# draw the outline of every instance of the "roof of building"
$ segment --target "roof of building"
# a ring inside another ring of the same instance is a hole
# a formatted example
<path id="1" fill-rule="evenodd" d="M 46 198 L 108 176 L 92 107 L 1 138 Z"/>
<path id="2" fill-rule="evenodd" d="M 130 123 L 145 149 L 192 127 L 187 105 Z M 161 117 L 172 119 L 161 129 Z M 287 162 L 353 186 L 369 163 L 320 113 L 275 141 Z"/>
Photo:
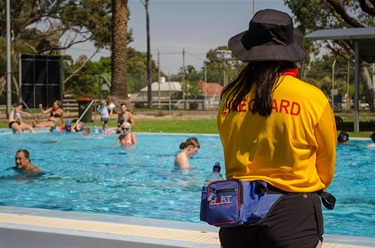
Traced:
<path id="1" fill-rule="evenodd" d="M 182 91 L 182 87 L 180 82 L 161 82 L 160 85 L 160 91 L 174 91 L 172 92 L 178 91 Z M 151 91 L 159 91 L 159 83 L 157 82 L 153 82 L 151 85 Z M 147 92 L 148 90 L 148 85 L 140 90 L 140 92 Z"/>
<path id="2" fill-rule="evenodd" d="M 208 97 L 220 97 L 223 87 L 223 86 L 217 83 L 208 83 L 210 82 L 205 83 L 201 80 L 198 84 L 198 88 L 200 88 L 202 92 L 202 94 L 207 96 Z"/>
<path id="3" fill-rule="evenodd" d="M 311 33 L 305 36 L 306 40 L 314 41 L 319 40 L 345 40 L 358 41 L 359 47 L 359 57 L 369 63 L 375 63 L 375 51 L 374 47 L 375 41 L 375 29 L 373 26 L 368 28 L 352 28 L 334 29 L 330 29 L 318 30 Z M 352 42 L 353 47 L 355 42 Z"/>

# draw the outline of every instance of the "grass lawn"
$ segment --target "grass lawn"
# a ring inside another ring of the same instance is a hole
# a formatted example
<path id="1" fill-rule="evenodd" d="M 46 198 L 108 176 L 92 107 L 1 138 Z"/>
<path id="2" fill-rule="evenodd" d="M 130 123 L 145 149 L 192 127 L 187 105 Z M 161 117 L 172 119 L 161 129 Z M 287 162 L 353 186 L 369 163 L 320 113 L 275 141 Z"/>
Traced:
<path id="1" fill-rule="evenodd" d="M 136 120 L 136 124 L 133 131 L 138 132 L 142 132 L 183 133 L 206 134 L 218 134 L 216 123 L 216 119 L 177 120 Z M 359 137 L 368 138 L 373 131 L 363 131 L 359 132 L 347 132 L 352 137 Z M 343 118 L 344 122 L 353 122 L 353 113 L 335 113 Z M 370 113 L 364 116 L 361 116 L 360 121 L 370 121 L 374 116 Z M 109 122 L 109 128 L 113 128 L 118 124 L 114 119 Z M 0 123 L 0 128 L 8 128 L 8 124 L 3 122 L 4 123 Z M 94 122 L 88 122 L 84 124 L 87 126 L 94 126 Z M 99 128 L 101 128 L 101 124 L 98 119 L 95 124 Z"/>

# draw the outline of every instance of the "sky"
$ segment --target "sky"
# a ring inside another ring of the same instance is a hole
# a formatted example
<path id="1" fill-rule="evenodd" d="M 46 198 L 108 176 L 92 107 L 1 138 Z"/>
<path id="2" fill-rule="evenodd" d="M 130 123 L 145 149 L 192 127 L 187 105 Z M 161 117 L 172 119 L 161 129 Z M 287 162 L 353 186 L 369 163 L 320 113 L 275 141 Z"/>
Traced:
<path id="1" fill-rule="evenodd" d="M 160 66 L 162 71 L 167 74 L 177 74 L 179 70 L 184 64 L 183 57 L 183 50 L 185 50 L 185 66 L 192 65 L 199 71 L 204 66 L 204 62 L 207 52 L 211 49 L 215 49 L 220 46 L 226 45 L 229 38 L 239 33 L 248 29 L 249 22 L 253 14 L 253 6 L 254 4 L 252 0 L 149 0 L 149 6 L 150 28 L 150 44 L 152 57 L 158 64 L 158 51 L 160 54 Z M 131 15 L 128 24 L 128 30 L 133 29 L 133 42 L 128 45 L 141 52 L 147 52 L 146 12 L 144 4 L 145 0 L 129 0 L 128 4 Z M 276 9 L 291 14 L 290 10 L 284 4 L 284 0 L 259 0 L 255 2 L 255 11 L 269 8 Z M 85 54 L 90 57 L 95 48 L 90 44 L 82 44 L 75 46 L 66 53 L 70 55 L 75 59 L 80 55 Z M 107 57 L 112 54 L 107 50 L 103 50 L 92 59 L 98 60 L 102 57 Z"/>

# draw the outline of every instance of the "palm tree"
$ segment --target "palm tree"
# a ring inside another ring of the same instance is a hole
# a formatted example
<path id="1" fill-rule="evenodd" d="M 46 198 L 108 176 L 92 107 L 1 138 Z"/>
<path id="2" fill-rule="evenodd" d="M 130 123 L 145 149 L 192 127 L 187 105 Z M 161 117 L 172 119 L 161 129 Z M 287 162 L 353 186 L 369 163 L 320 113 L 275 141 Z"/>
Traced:
<path id="1" fill-rule="evenodd" d="M 127 70 L 127 36 L 128 0 L 112 0 L 112 57 L 111 55 L 112 63 L 112 80 L 110 92 L 110 95 L 118 99 L 128 99 L 128 93 Z"/>

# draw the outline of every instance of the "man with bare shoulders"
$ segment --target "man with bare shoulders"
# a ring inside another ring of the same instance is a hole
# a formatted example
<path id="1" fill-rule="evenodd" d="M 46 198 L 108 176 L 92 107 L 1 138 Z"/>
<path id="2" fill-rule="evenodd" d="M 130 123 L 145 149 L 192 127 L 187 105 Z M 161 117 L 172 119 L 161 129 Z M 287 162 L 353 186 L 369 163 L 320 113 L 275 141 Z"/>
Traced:
<path id="1" fill-rule="evenodd" d="M 134 123 L 135 123 L 133 114 L 129 111 L 128 112 L 127 104 L 125 103 L 121 103 L 121 113 L 118 114 L 117 127 L 116 129 L 110 130 L 105 133 L 110 134 L 119 134 L 121 133 L 122 125 L 125 123 L 129 123 L 132 129 L 133 126 L 134 128 Z"/>
<path id="2" fill-rule="evenodd" d="M 34 173 L 38 173 L 38 174 L 42 172 L 38 167 L 32 164 L 31 165 L 30 155 L 28 151 L 24 149 L 19 149 L 21 150 L 18 150 L 15 156 L 15 158 L 16 166 L 13 168 L 18 170 L 21 172 L 28 174 Z"/>

